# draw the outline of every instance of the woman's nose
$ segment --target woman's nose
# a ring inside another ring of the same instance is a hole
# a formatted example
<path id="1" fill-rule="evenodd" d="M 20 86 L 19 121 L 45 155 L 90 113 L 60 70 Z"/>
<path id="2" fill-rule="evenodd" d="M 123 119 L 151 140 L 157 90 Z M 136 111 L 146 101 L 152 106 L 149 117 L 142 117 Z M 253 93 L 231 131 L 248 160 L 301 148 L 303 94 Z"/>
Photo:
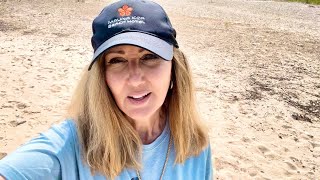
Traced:
<path id="1" fill-rule="evenodd" d="M 128 80 L 129 84 L 131 84 L 133 86 L 138 86 L 143 83 L 143 78 L 144 74 L 142 69 L 141 68 L 139 64 L 139 62 L 132 62 L 131 64 L 130 62 L 128 67 L 129 71 L 128 74 L 129 72 Z"/>

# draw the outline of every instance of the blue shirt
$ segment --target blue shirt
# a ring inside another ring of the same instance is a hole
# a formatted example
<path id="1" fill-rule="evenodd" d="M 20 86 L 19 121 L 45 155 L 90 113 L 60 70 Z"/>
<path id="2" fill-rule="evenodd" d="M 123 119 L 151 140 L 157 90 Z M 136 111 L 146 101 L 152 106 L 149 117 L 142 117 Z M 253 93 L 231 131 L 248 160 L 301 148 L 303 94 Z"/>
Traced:
<path id="1" fill-rule="evenodd" d="M 100 174 L 91 175 L 88 165 L 81 160 L 80 149 L 75 123 L 71 120 L 66 120 L 59 124 L 52 126 L 47 132 L 39 134 L 40 136 L 23 145 L 14 152 L 0 160 L 0 174 L 9 180 L 22 180 L 26 179 L 39 180 L 37 179 L 55 180 L 59 179 L 66 180 L 104 180 L 108 178 Z M 211 155 L 210 145 L 198 155 L 187 159 L 183 164 L 174 164 L 175 156 L 176 153 L 172 142 L 167 165 L 163 179 L 186 180 L 209 180 L 213 179 Z M 142 179 L 154 180 L 158 180 L 162 172 L 162 168 L 165 161 L 170 135 L 169 123 L 166 123 L 166 126 L 160 136 L 153 142 L 147 145 L 143 145 L 142 163 L 143 167 L 140 173 Z M 131 169 L 124 169 L 115 180 L 130 180 L 137 177 L 136 171 Z"/>

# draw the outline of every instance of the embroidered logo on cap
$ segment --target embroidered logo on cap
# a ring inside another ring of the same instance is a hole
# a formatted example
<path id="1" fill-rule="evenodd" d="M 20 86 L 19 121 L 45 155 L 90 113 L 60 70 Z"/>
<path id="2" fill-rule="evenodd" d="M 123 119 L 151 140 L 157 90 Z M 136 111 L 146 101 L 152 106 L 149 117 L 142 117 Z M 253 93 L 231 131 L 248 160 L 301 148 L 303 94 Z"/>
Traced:
<path id="1" fill-rule="evenodd" d="M 111 28 L 122 25 L 123 26 L 127 25 L 131 26 L 133 24 L 145 24 L 145 17 L 141 16 L 131 16 L 133 9 L 133 8 L 125 4 L 120 8 L 118 10 L 119 15 L 121 16 L 120 18 L 116 18 L 108 21 L 108 28 Z"/>
<path id="2" fill-rule="evenodd" d="M 122 16 L 130 16 L 132 11 L 133 11 L 133 8 L 128 6 L 129 5 L 123 5 L 122 7 L 118 9 L 119 15 Z"/>

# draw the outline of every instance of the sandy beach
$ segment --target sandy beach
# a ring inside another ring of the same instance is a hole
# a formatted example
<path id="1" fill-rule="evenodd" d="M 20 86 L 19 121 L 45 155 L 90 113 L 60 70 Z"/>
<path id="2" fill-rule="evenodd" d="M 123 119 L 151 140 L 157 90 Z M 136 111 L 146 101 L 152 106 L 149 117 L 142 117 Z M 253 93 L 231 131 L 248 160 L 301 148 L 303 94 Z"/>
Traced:
<path id="1" fill-rule="evenodd" d="M 164 7 L 177 31 L 177 38 L 181 49 L 186 53 L 191 65 L 196 87 L 198 107 L 205 122 L 209 128 L 214 164 L 214 179 L 320 179 L 320 6 L 277 1 L 231 0 L 178 0 L 174 1 L 156 0 Z M 92 57 L 91 39 L 91 24 L 93 19 L 109 1 L 101 1 L 88 0 L 84 2 L 35 0 L 1 0 L 0 5 L 0 154 L 0 159 L 16 149 L 20 145 L 46 130 L 53 124 L 61 122 L 65 119 L 66 109 L 83 68 L 88 65 Z"/>

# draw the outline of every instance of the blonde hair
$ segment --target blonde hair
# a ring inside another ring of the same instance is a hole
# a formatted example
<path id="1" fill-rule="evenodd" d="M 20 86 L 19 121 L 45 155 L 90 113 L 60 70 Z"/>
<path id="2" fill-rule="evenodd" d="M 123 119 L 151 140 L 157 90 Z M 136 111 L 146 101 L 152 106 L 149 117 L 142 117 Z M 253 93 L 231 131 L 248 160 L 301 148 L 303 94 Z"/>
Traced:
<path id="1" fill-rule="evenodd" d="M 118 107 L 105 81 L 105 65 L 104 56 L 102 54 L 89 72 L 85 69 L 81 79 L 73 95 L 69 109 L 69 116 L 74 119 L 77 125 L 78 135 L 82 150 L 82 156 L 84 160 L 89 166 L 93 174 L 98 172 L 112 179 L 119 175 L 124 168 L 141 169 L 141 163 L 142 143 L 140 137 L 124 114 Z M 173 137 L 174 147 L 176 151 L 176 156 L 175 163 L 183 163 L 188 157 L 199 154 L 209 143 L 207 129 L 200 121 L 195 107 L 194 90 L 191 73 L 186 57 L 180 50 L 175 48 L 172 67 L 172 74 L 173 88 L 168 91 L 163 107 L 168 108 L 170 129 Z"/>

